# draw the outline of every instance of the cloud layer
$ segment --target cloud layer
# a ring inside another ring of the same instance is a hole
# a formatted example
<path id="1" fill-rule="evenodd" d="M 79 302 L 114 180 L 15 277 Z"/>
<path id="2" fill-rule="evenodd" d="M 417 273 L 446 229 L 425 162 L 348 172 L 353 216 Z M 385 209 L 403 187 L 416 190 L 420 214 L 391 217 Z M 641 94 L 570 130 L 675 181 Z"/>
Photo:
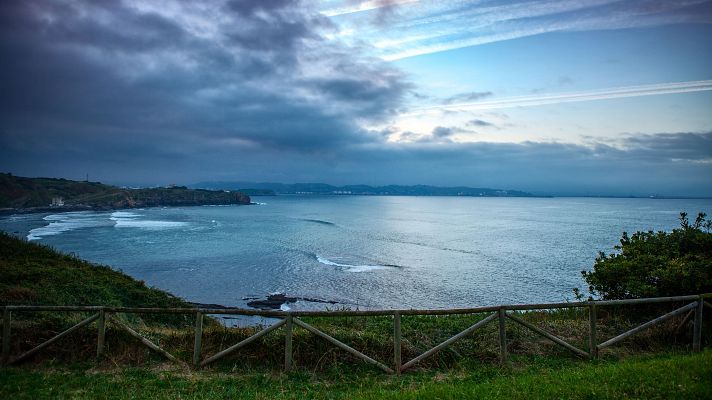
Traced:
<path id="1" fill-rule="evenodd" d="M 346 44 L 331 37 L 338 32 L 332 21 L 307 5 L 284 0 L 262 1 L 164 2 L 129 0 L 112 2 L 27 0 L 0 4 L 0 170 L 26 175 L 58 176 L 79 179 L 89 172 L 91 178 L 117 183 L 136 184 L 187 183 L 210 180 L 274 181 L 322 181 L 331 183 L 469 185 L 529 190 L 541 193 L 671 194 L 712 195 L 712 133 L 666 133 L 621 139 L 616 147 L 594 143 L 579 145 L 560 143 L 456 143 L 452 138 L 468 129 L 442 125 L 410 143 L 389 143 L 390 131 L 364 128 L 368 126 L 386 126 L 393 116 L 404 111 L 404 98 L 417 89 L 400 70 L 377 58 L 357 43 Z M 469 101 L 487 102 L 488 92 L 471 91 L 444 99 L 445 107 Z M 498 129 L 490 120 L 474 119 L 466 126 L 475 130 Z M 431 15 L 431 21 L 409 21 L 414 26 L 438 19 Z"/>
<path id="2" fill-rule="evenodd" d="M 310 150 L 369 139 L 354 123 L 354 119 L 379 120 L 392 114 L 410 85 L 398 71 L 381 62 L 359 56 L 352 49 L 325 42 L 321 35 L 332 27 L 323 17 L 285 1 L 253 2 L 236 1 L 216 2 L 207 7 L 187 2 L 169 2 L 167 7 L 154 2 L 24 1 L 3 3 L 0 15 L 0 66 L 3 72 L 1 103 L 4 140 L 16 146 L 58 135 L 76 142 L 106 141 L 131 149 L 140 141 L 144 147 L 163 142 L 168 152 L 180 142 L 212 142 L 217 145 Z"/>

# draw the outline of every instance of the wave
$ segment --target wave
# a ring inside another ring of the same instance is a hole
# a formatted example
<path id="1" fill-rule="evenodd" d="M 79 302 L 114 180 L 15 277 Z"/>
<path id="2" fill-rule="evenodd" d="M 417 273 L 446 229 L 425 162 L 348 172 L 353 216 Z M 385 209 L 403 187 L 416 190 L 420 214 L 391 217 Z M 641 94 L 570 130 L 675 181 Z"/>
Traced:
<path id="1" fill-rule="evenodd" d="M 327 221 L 318 219 L 300 219 L 303 221 L 315 223 L 319 224 L 332 226 L 336 226 L 336 224 L 332 222 Z"/>
<path id="2" fill-rule="evenodd" d="M 70 212 L 48 215 L 42 218 L 49 223 L 44 226 L 32 229 L 28 233 L 27 240 L 39 240 L 48 236 L 52 236 L 79 229 L 103 227 L 128 228 L 138 228 L 152 230 L 168 229 L 186 226 L 187 222 L 149 220 L 144 220 L 140 219 L 143 215 L 128 211 L 116 211 L 109 214 L 90 211 L 81 211 L 77 212 Z"/>
<path id="3" fill-rule="evenodd" d="M 315 257 L 318 262 L 325 265 L 334 266 L 342 268 L 348 272 L 365 272 L 384 269 L 393 268 L 400 268 L 402 267 L 397 265 L 391 264 L 373 264 L 371 265 L 349 264 L 341 262 L 337 262 L 321 256 L 315 253 Z"/>
<path id="4" fill-rule="evenodd" d="M 27 237 L 28 241 L 39 240 L 47 236 L 51 236 L 58 235 L 62 233 L 79 229 L 113 225 L 106 218 L 106 214 L 99 214 L 92 212 L 80 211 L 82 212 L 71 212 L 47 215 L 42 219 L 50 223 L 42 227 L 35 228 L 29 231 Z"/>
<path id="5" fill-rule="evenodd" d="M 465 254 L 482 255 L 481 251 L 476 249 L 472 250 L 462 249 L 444 246 L 439 246 L 435 244 L 426 242 L 416 241 L 403 240 L 395 238 L 389 237 L 384 236 L 379 234 L 369 234 L 368 237 L 375 240 L 394 243 L 401 244 L 416 245 L 414 246 L 424 247 L 432 249 Z"/>
<path id="6" fill-rule="evenodd" d="M 138 219 L 144 215 L 142 215 L 127 211 L 116 211 L 111 214 L 110 220 L 114 221 L 114 228 L 136 228 L 154 230 L 173 228 L 187 226 L 187 222 L 154 220 L 144 220 Z"/>
<path id="7" fill-rule="evenodd" d="M 116 211 L 111 214 L 110 219 L 113 220 L 128 218 L 137 218 L 142 216 L 142 215 L 131 212 L 123 211 Z"/>
<path id="8" fill-rule="evenodd" d="M 139 220 L 125 219 L 115 220 L 115 228 L 131 228 L 154 229 L 160 229 L 182 227 L 188 224 L 185 222 L 168 221 L 148 220 Z"/>

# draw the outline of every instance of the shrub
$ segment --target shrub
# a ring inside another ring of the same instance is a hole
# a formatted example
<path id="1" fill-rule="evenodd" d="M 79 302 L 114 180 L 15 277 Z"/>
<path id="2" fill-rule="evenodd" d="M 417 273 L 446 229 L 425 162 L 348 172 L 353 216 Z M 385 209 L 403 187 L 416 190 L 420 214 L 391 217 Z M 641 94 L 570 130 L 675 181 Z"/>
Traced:
<path id="1" fill-rule="evenodd" d="M 583 278 L 588 283 L 591 296 L 606 299 L 623 299 L 649 297 L 685 295 L 712 292 L 712 234 L 710 230 L 712 223 L 704 213 L 699 213 L 694 222 L 690 223 L 685 212 L 681 212 L 680 219 L 681 226 L 671 232 L 637 232 L 630 236 L 624 231 L 619 245 L 615 246 L 617 253 L 607 254 L 600 252 L 595 261 L 592 271 L 582 271 Z M 576 297 L 583 297 L 575 288 Z"/>

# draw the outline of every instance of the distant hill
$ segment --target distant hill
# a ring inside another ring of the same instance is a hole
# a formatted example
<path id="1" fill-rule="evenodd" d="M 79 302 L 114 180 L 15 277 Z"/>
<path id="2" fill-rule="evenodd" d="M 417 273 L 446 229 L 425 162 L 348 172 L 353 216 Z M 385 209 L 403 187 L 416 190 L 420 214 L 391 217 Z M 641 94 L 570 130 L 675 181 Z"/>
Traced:
<path id="1" fill-rule="evenodd" d="M 92 209 L 99 208 L 121 208 L 163 206 L 182 206 L 216 204 L 250 204 L 250 197 L 240 192 L 215 191 L 182 187 L 150 188 L 121 188 L 96 182 L 79 181 L 51 178 L 33 178 L 19 177 L 4 173 L 0 173 L 0 207 L 9 210 L 40 208 Z"/>
<path id="2" fill-rule="evenodd" d="M 484 197 L 537 197 L 530 193 L 516 190 L 508 190 L 485 188 L 474 188 L 461 186 L 453 187 L 442 187 L 423 185 L 406 186 L 402 185 L 373 186 L 365 185 L 354 185 L 336 186 L 320 183 L 299 183 L 293 184 L 271 183 L 237 182 L 201 182 L 190 186 L 195 188 L 229 190 L 235 190 L 248 187 L 252 190 L 268 190 L 278 194 L 308 194 L 331 195 L 386 195 L 409 196 L 461 196 Z"/>

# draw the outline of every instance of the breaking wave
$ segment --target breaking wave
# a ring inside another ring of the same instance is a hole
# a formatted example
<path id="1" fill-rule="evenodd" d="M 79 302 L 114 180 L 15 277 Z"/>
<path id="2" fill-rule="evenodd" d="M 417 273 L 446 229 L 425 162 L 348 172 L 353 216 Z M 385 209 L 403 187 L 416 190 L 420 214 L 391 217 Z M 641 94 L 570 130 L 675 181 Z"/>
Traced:
<path id="1" fill-rule="evenodd" d="M 65 232 L 85 228 L 89 228 L 114 225 L 106 218 L 107 214 L 98 214 L 93 212 L 81 211 L 79 212 L 71 212 L 56 214 L 52 214 L 44 217 L 43 220 L 48 221 L 47 225 L 30 230 L 27 236 L 28 241 L 39 240 L 44 237 L 58 235 Z"/>
<path id="2" fill-rule="evenodd" d="M 300 219 L 303 221 L 315 223 L 323 225 L 336 226 L 336 224 L 332 222 L 327 221 L 318 219 Z"/>
<path id="3" fill-rule="evenodd" d="M 79 229 L 104 227 L 127 228 L 137 228 L 151 230 L 169 229 L 189 225 L 185 222 L 154 220 L 142 220 L 143 215 L 128 211 L 116 211 L 109 214 L 90 211 L 78 211 L 47 215 L 42 219 L 48 222 L 47 225 L 30 230 L 27 236 L 28 241 L 39 240 L 48 236 L 52 236 Z"/>
<path id="4" fill-rule="evenodd" d="M 142 215 L 130 212 L 122 211 L 117 211 L 112 213 L 110 219 L 115 222 L 114 226 L 117 228 L 137 228 L 154 230 L 161 229 L 181 227 L 187 225 L 187 222 L 152 220 L 143 220 L 139 219 Z"/>
<path id="5" fill-rule="evenodd" d="M 339 267 L 343 269 L 348 272 L 367 272 L 377 270 L 392 268 L 399 268 L 401 267 L 396 265 L 390 264 L 352 264 L 341 262 L 334 261 L 316 254 L 315 257 L 318 262 L 326 265 Z"/>

